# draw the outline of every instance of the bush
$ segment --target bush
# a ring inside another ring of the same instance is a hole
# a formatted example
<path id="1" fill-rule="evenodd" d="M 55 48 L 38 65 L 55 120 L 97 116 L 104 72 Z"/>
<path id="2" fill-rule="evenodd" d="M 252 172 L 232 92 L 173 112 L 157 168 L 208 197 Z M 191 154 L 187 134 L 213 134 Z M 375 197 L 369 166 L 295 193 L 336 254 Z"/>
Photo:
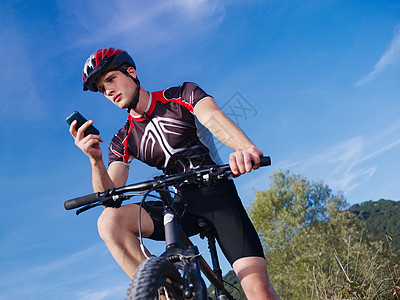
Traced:
<path id="1" fill-rule="evenodd" d="M 398 260 L 392 257 L 392 263 L 382 241 L 376 241 L 368 231 L 364 222 L 347 210 L 348 205 L 342 193 L 332 193 L 328 186 L 322 182 L 310 182 L 301 175 L 292 175 L 287 171 L 274 173 L 271 178 L 271 187 L 267 190 L 256 192 L 256 198 L 251 204 L 249 214 L 259 234 L 264 247 L 271 280 L 278 295 L 283 299 L 399 299 L 399 289 Z"/>

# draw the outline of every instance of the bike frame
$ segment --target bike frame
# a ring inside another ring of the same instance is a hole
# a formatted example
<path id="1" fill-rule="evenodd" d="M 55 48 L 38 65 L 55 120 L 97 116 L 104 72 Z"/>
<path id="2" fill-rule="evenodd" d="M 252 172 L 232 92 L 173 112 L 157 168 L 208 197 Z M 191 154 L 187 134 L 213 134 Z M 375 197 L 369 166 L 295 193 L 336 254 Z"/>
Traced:
<path id="1" fill-rule="evenodd" d="M 212 285 L 216 288 L 218 299 L 234 299 L 227 291 L 224 286 L 222 275 L 215 245 L 215 239 L 207 225 L 202 224 L 203 230 L 202 235 L 207 237 L 214 271 L 199 253 L 197 248 L 186 235 L 178 223 L 178 218 L 173 208 L 174 204 L 168 187 L 185 183 L 202 185 L 212 184 L 219 181 L 224 178 L 228 178 L 231 174 L 229 165 L 222 165 L 190 171 L 182 174 L 170 175 L 164 175 L 156 177 L 152 180 L 142 182 L 117 188 L 110 189 L 100 193 L 95 193 L 65 201 L 64 206 L 66 210 L 82 207 L 76 211 L 76 215 L 97 206 L 120 207 L 123 201 L 128 199 L 138 194 L 126 194 L 134 192 L 145 192 L 143 200 L 153 191 L 158 192 L 164 205 L 164 223 L 166 243 L 166 250 L 161 256 L 169 260 L 183 264 L 183 267 L 179 267 L 183 273 L 183 289 L 185 298 L 190 298 L 193 293 L 201 299 L 207 299 L 207 291 L 204 281 L 201 276 L 200 269 Z M 260 166 L 269 166 L 271 163 L 270 157 L 261 157 Z"/>
<path id="2" fill-rule="evenodd" d="M 184 260 L 184 265 L 188 265 L 190 269 L 183 268 L 184 288 L 184 293 L 188 293 L 187 296 L 190 297 L 190 292 L 189 281 L 198 281 L 197 290 L 194 290 L 195 295 L 201 295 L 198 299 L 207 299 L 206 289 L 204 281 L 201 276 L 198 266 L 216 290 L 218 299 L 234 299 L 225 288 L 222 278 L 222 272 L 219 265 L 218 257 L 215 245 L 215 239 L 211 232 L 203 232 L 208 239 L 209 249 L 214 270 L 209 265 L 199 253 L 196 245 L 195 247 L 178 223 L 178 218 L 173 208 L 173 201 L 169 192 L 165 190 L 158 190 L 164 206 L 164 227 L 165 231 L 166 251 L 160 256 L 174 260 L 174 256 L 189 258 L 189 261 Z M 205 231 L 209 228 L 204 223 Z M 184 273 L 189 272 L 189 274 Z"/>

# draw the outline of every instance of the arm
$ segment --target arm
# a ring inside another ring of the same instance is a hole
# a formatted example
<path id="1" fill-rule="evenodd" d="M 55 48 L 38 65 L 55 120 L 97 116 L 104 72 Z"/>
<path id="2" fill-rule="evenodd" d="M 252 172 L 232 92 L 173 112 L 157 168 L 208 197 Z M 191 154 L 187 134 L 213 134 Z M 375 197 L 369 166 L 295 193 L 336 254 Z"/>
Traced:
<path id="1" fill-rule="evenodd" d="M 227 146 L 234 150 L 234 152 L 230 154 L 229 163 L 232 170 L 235 175 L 239 175 L 250 171 L 259 167 L 260 160 L 260 156 L 262 156 L 262 151 L 257 148 L 237 125 L 232 120 L 228 118 L 211 97 L 207 97 L 195 106 L 194 113 L 197 118 L 205 127 L 209 129 L 212 134 Z M 252 165 L 252 160 L 254 163 L 254 168 Z"/>
<path id="2" fill-rule="evenodd" d="M 100 136 L 91 134 L 85 137 L 84 132 L 94 121 L 88 121 L 77 130 L 76 129 L 76 121 L 73 122 L 70 127 L 70 134 L 74 137 L 76 146 L 78 146 L 89 158 L 92 170 L 92 183 L 94 192 L 101 192 L 107 189 L 125 185 L 128 175 L 128 169 L 125 165 L 119 164 L 111 164 L 108 170 L 106 168 L 103 161 L 101 149 L 99 143 L 104 141 Z"/>

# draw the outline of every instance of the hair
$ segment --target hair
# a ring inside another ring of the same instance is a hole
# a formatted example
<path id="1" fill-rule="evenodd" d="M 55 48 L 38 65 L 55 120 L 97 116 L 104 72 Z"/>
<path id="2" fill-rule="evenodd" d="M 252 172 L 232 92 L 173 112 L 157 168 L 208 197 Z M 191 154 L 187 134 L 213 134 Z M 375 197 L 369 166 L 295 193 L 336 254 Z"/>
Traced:
<path id="1" fill-rule="evenodd" d="M 131 67 L 135 68 L 136 69 L 135 67 L 128 63 L 123 63 L 120 67 L 126 70 Z"/>

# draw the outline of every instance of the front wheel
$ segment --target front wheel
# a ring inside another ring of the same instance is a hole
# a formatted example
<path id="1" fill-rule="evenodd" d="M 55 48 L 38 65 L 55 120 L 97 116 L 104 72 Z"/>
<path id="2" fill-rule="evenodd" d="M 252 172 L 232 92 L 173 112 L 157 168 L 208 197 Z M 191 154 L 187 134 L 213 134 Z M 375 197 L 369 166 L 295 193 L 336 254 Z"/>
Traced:
<path id="1" fill-rule="evenodd" d="M 182 289 L 183 281 L 180 274 L 174 264 L 164 258 L 158 257 L 151 257 L 139 266 L 132 280 L 129 288 L 127 292 L 128 296 L 127 300 L 149 300 L 153 299 L 156 300 L 160 299 L 183 300 Z"/>

